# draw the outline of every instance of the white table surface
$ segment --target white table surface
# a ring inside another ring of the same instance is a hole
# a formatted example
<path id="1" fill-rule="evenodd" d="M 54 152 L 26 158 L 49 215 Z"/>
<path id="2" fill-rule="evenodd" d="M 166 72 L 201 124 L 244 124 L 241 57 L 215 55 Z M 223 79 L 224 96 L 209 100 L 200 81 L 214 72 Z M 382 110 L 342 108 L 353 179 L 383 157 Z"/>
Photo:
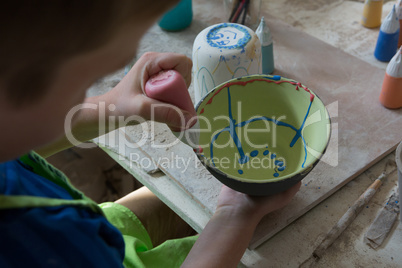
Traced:
<path id="1" fill-rule="evenodd" d="M 353 203 L 382 172 L 387 161 L 396 157 L 392 153 L 304 215 L 253 251 L 247 251 L 242 260 L 243 264 L 248 267 L 297 267 L 310 256 L 323 237 Z M 320 0 L 294 1 L 271 0 L 262 2 L 262 8 L 270 13 L 275 14 L 282 20 L 346 52 L 382 69 L 386 69 L 386 63 L 377 62 L 373 55 L 378 29 L 365 29 L 359 23 L 363 7 L 363 3 L 355 1 L 328 1 Z M 397 173 L 393 172 L 388 177 L 369 204 L 331 247 L 327 251 L 319 262 L 315 263 L 312 267 L 402 267 L 402 224 L 398 222 L 394 226 L 388 238 L 380 248 L 375 251 L 363 242 L 363 236 L 378 213 L 384 205 L 397 186 Z M 148 187 L 156 192 L 160 189 L 169 189 L 175 196 L 160 196 L 160 198 L 185 218 L 189 219 L 193 218 L 196 222 L 188 222 L 193 225 L 205 225 L 209 218 L 190 200 L 183 202 L 185 195 L 181 190 L 176 188 L 161 171 L 150 174 L 137 165 L 116 154 L 109 148 L 103 148 L 117 161 Z M 119 71 L 93 86 L 88 94 L 98 94 L 107 90 L 121 79 L 123 71 Z M 384 5 L 383 18 L 388 13 L 395 1 L 389 1 Z M 206 1 L 202 3 L 204 11 L 208 9 L 208 5 L 212 5 L 211 1 Z M 193 7 L 201 9 L 199 1 L 193 1 L 198 3 Z M 117 137 L 122 133 L 116 132 L 111 135 Z M 134 149 L 137 154 L 142 153 Z M 208 16 L 207 12 L 202 15 Z"/>

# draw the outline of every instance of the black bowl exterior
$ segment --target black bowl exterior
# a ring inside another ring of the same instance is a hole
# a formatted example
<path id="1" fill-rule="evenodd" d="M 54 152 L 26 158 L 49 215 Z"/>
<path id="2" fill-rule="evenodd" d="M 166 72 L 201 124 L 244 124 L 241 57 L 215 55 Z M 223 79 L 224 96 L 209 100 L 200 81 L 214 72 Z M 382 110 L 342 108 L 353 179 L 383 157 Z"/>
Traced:
<path id="1" fill-rule="evenodd" d="M 247 194 L 251 196 L 268 196 L 276 194 L 284 191 L 290 188 L 309 174 L 312 169 L 317 165 L 319 161 L 314 162 L 311 166 L 304 171 L 295 175 L 292 177 L 288 178 L 278 181 L 261 183 L 257 183 L 241 181 L 229 177 L 217 169 L 210 166 L 204 163 L 203 159 L 197 155 L 203 164 L 212 175 L 222 183 L 234 190 Z"/>

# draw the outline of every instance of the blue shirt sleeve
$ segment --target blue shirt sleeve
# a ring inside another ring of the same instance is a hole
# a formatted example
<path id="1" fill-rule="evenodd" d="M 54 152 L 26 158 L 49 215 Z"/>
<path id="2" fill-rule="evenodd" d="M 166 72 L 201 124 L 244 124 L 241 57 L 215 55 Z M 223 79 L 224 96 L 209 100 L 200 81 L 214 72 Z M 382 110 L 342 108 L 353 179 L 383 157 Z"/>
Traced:
<path id="1" fill-rule="evenodd" d="M 112 225 L 104 216 L 85 207 L 64 205 L 60 206 L 17 208 L 9 207 L 0 209 L 0 267 L 122 267 L 123 265 L 125 247 L 123 238 L 119 230 Z M 33 172 L 30 167 L 18 160 L 0 163 L 0 194 L 6 196 L 16 196 L 20 195 L 36 197 L 41 197 L 72 200 L 70 192 L 59 185 Z"/>
<path id="2" fill-rule="evenodd" d="M 124 242 L 120 233 L 102 216 L 83 208 L 60 206 L 62 207 L 20 209 L 2 210 L 0 216 L 0 267 L 122 267 L 124 256 Z"/>

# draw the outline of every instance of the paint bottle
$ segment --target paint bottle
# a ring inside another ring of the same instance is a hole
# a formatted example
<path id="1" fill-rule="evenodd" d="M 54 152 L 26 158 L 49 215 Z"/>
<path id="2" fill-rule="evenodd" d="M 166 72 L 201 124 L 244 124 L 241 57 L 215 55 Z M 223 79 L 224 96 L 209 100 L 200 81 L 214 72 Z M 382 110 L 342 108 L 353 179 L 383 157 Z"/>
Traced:
<path id="1" fill-rule="evenodd" d="M 398 48 L 402 46 L 402 15 L 402 0 L 398 0 L 398 2 L 396 6 L 396 14 L 399 20 L 400 29 L 399 34 L 398 44 Z"/>
<path id="2" fill-rule="evenodd" d="M 162 71 L 150 78 L 145 85 L 145 94 L 150 98 L 174 105 L 188 112 L 195 117 L 197 115 L 185 82 L 181 74 L 174 70 L 168 70 L 166 71 Z M 199 140 L 199 123 L 198 119 L 192 127 L 184 131 L 178 132 L 172 131 L 173 134 L 186 144 L 194 148 L 198 148 Z"/>
<path id="3" fill-rule="evenodd" d="M 399 20 L 396 14 L 395 4 L 392 10 L 384 20 L 381 26 L 375 50 L 373 55 L 380 61 L 387 62 L 391 60 L 398 48 L 399 30 L 400 32 Z"/>
<path id="4" fill-rule="evenodd" d="M 145 88 L 145 92 L 148 97 L 164 102 L 174 105 L 196 116 L 196 113 L 184 79 L 181 74 L 174 70 L 168 70 L 166 71 L 162 71 L 157 74 L 152 76 L 146 83 Z"/>
<path id="5" fill-rule="evenodd" d="M 362 16 L 361 23 L 364 27 L 371 28 L 375 28 L 380 26 L 381 24 L 382 10 L 383 4 L 383 0 L 366 0 L 364 4 L 363 14 Z"/>
<path id="6" fill-rule="evenodd" d="M 273 45 L 272 36 L 270 31 L 265 22 L 264 17 L 262 17 L 261 21 L 256 31 L 256 35 L 259 37 L 261 45 L 262 63 L 262 73 L 265 74 L 272 74 L 274 70 L 274 64 Z"/>
<path id="7" fill-rule="evenodd" d="M 164 30 L 169 31 L 179 31 L 184 29 L 188 27 L 191 23 L 193 18 L 192 5 L 192 0 L 181 0 L 178 4 L 166 13 L 163 16 L 157 24 Z"/>
<path id="8" fill-rule="evenodd" d="M 392 59 L 388 65 L 386 71 L 385 77 L 383 83 L 382 88 L 379 99 L 382 105 L 387 108 L 396 109 L 402 107 L 402 46 Z"/>

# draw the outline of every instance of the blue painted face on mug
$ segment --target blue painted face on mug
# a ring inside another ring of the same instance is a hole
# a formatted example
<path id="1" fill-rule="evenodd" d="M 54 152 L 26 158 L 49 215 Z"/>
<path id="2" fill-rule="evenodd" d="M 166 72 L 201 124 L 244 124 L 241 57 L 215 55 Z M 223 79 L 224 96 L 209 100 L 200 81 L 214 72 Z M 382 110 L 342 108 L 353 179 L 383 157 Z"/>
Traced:
<path id="1" fill-rule="evenodd" d="M 216 47 L 222 49 L 243 49 L 246 44 L 248 43 L 251 38 L 251 36 L 246 28 L 238 24 L 225 23 L 217 26 L 213 28 L 208 32 L 207 36 L 207 40 L 208 44 L 212 47 Z"/>

